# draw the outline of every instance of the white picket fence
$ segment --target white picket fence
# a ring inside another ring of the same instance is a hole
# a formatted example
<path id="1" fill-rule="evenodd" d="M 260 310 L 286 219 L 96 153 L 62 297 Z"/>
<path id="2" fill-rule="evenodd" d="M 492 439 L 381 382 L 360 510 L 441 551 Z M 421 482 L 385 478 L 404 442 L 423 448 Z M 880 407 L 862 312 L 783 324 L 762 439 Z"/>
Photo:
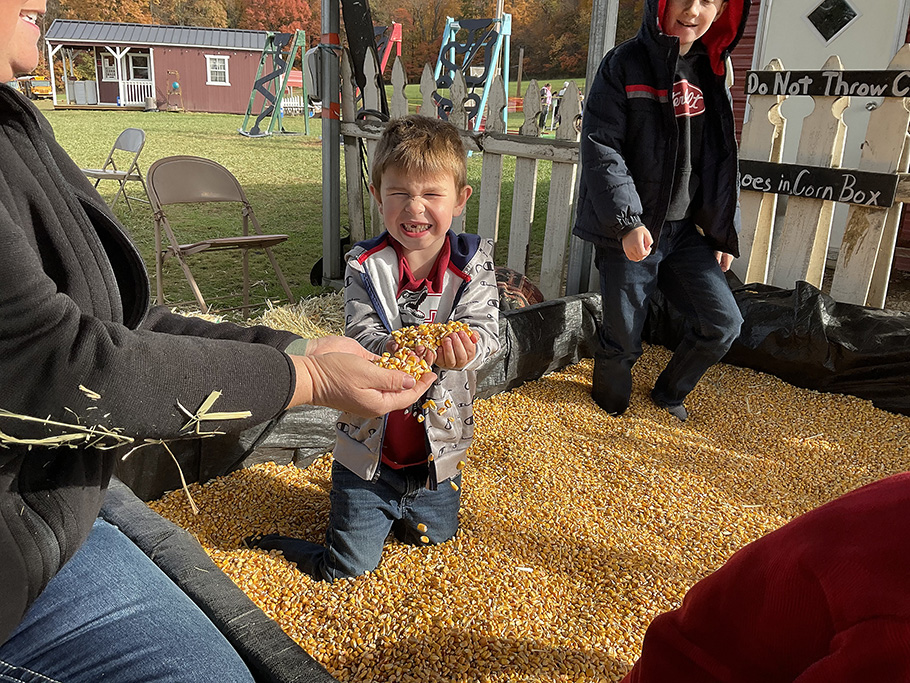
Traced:
<path id="1" fill-rule="evenodd" d="M 577 88 L 571 82 L 563 101 L 555 139 L 540 138 L 538 119 L 541 105 L 537 83 L 531 80 L 523 102 L 525 120 L 518 134 L 506 134 L 501 113 L 507 102 L 502 80 L 494 81 L 484 113 L 486 126 L 478 134 L 469 129 L 470 110 L 480 99 L 468 93 L 463 76 L 457 72 L 449 92 L 438 93 L 430 65 L 425 65 L 420 84 L 421 113 L 435 112 L 434 95 L 443 95 L 453 103 L 449 118 L 460 130 L 469 153 L 482 155 L 481 183 L 470 200 L 478 202 L 477 226 L 454 225 L 493 239 L 499 253 L 506 248 L 508 267 L 528 275 L 548 299 L 587 290 L 596 283 L 591 270 L 589 250 L 570 234 L 574 211 L 579 153 L 577 122 L 579 108 Z M 871 114 L 859 169 L 854 172 L 840 168 L 844 144 L 843 110 L 849 105 L 849 96 L 817 96 L 815 110 L 804 120 L 796 164 L 861 176 L 872 172 L 897 183 L 893 202 L 881 207 L 851 203 L 830 292 L 835 300 L 884 307 L 902 203 L 910 200 L 910 190 L 907 100 L 892 96 Z M 834 206 L 845 194 L 790 192 L 785 215 L 779 217 L 777 197 L 788 181 L 777 180 L 772 189 L 746 173 L 741 196 L 743 229 L 740 236 L 741 258 L 734 261 L 734 272 L 747 283 L 760 282 L 791 289 L 799 279 L 821 288 Z M 349 58 L 342 59 L 342 122 L 349 222 L 352 242 L 381 232 L 381 220 L 361 181 L 361 140 L 365 143 L 369 159 L 385 124 L 369 116 L 359 121 L 357 113 L 380 110 L 375 61 L 368 57 L 364 68 L 367 84 L 358 110 Z M 780 114 L 780 105 L 788 95 L 754 94 L 749 97 L 750 117 L 742 131 L 740 159 L 770 163 L 773 174 L 780 163 L 786 122 Z M 532 232 L 538 175 L 542 164 L 551 164 L 550 183 L 542 242 L 533 246 L 541 255 L 540 272 L 528 271 Z M 516 158 L 508 239 L 498 233 L 504 157 Z M 405 69 L 397 58 L 392 73 L 391 117 L 408 114 Z M 897 53 L 887 73 L 910 71 L 910 45 Z M 834 56 L 822 67 L 825 74 L 844 69 Z M 776 59 L 767 69 L 782 70 Z"/>
<path id="2" fill-rule="evenodd" d="M 903 202 L 910 201 L 906 174 L 910 157 L 908 100 L 900 96 L 910 89 L 910 44 L 900 49 L 885 72 L 846 72 L 838 56 L 829 57 L 819 72 L 799 72 L 802 76 L 789 74 L 777 59 L 766 67 L 771 85 L 749 95 L 750 116 L 743 128 L 740 150 L 741 168 L 747 169 L 750 160 L 780 164 L 787 123 L 779 109 L 786 98 L 800 96 L 815 84 L 814 109 L 803 121 L 794 171 L 788 181 L 743 175 L 741 202 L 743 230 L 740 236 L 741 258 L 734 261 L 733 271 L 747 283 L 762 282 L 788 289 L 801 280 L 822 288 L 835 203 L 850 203 L 829 294 L 839 301 L 882 308 L 885 303 Z M 842 118 L 851 101 L 848 92 L 869 96 L 873 93 L 888 94 L 870 115 L 858 169 L 841 169 L 847 127 Z M 855 182 L 865 173 L 881 174 L 876 182 L 897 184 L 893 202 L 876 201 L 878 190 L 855 191 Z M 840 173 L 840 180 L 812 184 L 809 180 L 819 168 L 833 169 Z M 778 194 L 762 190 L 780 190 L 783 185 L 789 195 L 783 216 L 778 209 Z"/>

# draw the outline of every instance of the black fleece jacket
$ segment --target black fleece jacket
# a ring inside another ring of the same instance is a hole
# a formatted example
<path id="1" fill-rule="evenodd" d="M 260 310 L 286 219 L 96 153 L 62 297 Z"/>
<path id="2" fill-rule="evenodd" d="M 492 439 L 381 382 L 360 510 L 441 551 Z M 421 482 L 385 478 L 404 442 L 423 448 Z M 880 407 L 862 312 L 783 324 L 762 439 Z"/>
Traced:
<path id="1" fill-rule="evenodd" d="M 585 101 L 580 147 L 580 186 L 574 235 L 600 246 L 619 249 L 622 236 L 638 225 L 646 225 L 657 243 L 667 214 L 676 166 L 678 131 L 672 99 L 674 77 L 679 56 L 679 39 L 659 30 L 666 0 L 646 0 L 643 23 L 636 37 L 613 48 L 603 59 Z M 739 211 L 738 206 L 738 165 L 731 97 L 725 83 L 726 59 L 743 33 L 751 0 L 728 0 L 727 8 L 701 39 L 708 58 L 700 60 L 699 82 L 703 90 L 706 106 L 701 167 L 695 170 L 701 181 L 701 204 L 692 212 L 695 220 L 715 249 L 738 256 Z"/>
<path id="2" fill-rule="evenodd" d="M 55 139 L 46 120 L 25 98 L 6 86 L 0 86 L 0 409 L 16 414 L 56 420 L 115 428 L 136 439 L 179 439 L 186 418 L 177 407 L 178 401 L 192 412 L 214 389 L 222 392 L 215 411 L 252 411 L 251 418 L 205 425 L 223 431 L 237 431 L 277 416 L 289 400 L 294 386 L 294 369 L 283 349 L 298 336 L 261 327 L 249 329 L 176 316 L 159 307 L 148 313 L 149 280 L 140 256 L 107 206 Z M 114 463 L 113 451 L 93 448 L 43 448 L 14 445 L 0 450 L 0 643 L 4 642 L 41 590 L 84 541 L 102 503 Z M 0 432 L 22 439 L 54 435 L 53 429 L 0 414 Z M 93 400 L 80 385 L 101 396 Z"/>

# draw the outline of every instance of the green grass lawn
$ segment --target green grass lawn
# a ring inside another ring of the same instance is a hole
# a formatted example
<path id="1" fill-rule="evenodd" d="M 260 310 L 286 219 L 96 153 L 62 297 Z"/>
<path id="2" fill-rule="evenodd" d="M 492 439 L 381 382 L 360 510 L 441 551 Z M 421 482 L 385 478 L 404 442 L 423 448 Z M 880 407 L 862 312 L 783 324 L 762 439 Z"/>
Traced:
<path id="1" fill-rule="evenodd" d="M 320 119 L 310 119 L 310 135 L 303 135 L 304 123 L 301 118 L 285 117 L 285 128 L 302 134 L 251 138 L 238 134 L 244 116 L 215 114 L 122 111 L 54 110 L 48 101 L 40 104 L 53 127 L 58 140 L 81 167 L 100 167 L 118 134 L 127 127 L 142 128 L 146 133 L 146 144 L 139 161 L 144 171 L 158 158 L 177 154 L 196 155 L 212 159 L 228 168 L 240 181 L 265 232 L 289 234 L 289 240 L 275 248 L 276 257 L 296 297 L 316 295 L 326 290 L 310 284 L 310 272 L 322 254 L 322 148 Z M 241 286 L 240 255 L 235 251 L 190 256 L 190 265 L 206 299 L 233 296 L 215 304 L 219 308 L 238 305 Z M 239 234 L 240 226 L 234 206 L 208 207 L 202 210 L 179 207 L 173 227 L 183 226 L 177 236 L 182 244 L 216 235 Z M 133 202 L 130 210 L 121 197 L 114 210 L 136 242 L 154 279 L 154 237 L 152 212 L 147 204 Z M 550 164 L 540 163 L 535 215 L 529 276 L 539 273 L 540 247 L 546 214 Z M 263 253 L 253 256 L 250 274 L 255 284 L 254 299 L 281 299 L 283 294 Z M 167 261 L 163 279 L 166 304 L 192 302 L 192 295 L 176 260 Z M 500 244 L 507 242 L 512 199 L 514 159 L 506 157 L 501 195 Z M 479 189 L 482 164 L 479 154 L 469 158 L 469 181 L 476 189 L 467 207 L 467 231 L 476 233 Z M 341 197 L 343 234 L 347 223 L 343 165 L 337 189 Z M 117 189 L 114 181 L 102 181 L 98 190 L 110 201 Z M 497 255 L 497 262 L 504 265 L 507 254 L 503 246 Z M 142 192 L 136 183 L 130 183 L 131 195 Z"/>

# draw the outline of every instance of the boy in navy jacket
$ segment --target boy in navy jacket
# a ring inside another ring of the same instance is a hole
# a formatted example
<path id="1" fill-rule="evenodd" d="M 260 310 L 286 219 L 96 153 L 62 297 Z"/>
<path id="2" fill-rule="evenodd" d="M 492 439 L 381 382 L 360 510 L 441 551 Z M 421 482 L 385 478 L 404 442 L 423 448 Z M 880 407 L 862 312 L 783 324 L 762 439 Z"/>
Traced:
<path id="1" fill-rule="evenodd" d="M 649 297 L 659 288 L 687 319 L 684 336 L 650 394 L 654 402 L 683 421 L 688 417 L 683 401 L 709 367 L 721 359 L 738 335 L 742 318 L 723 273 L 738 254 L 738 176 L 732 102 L 726 84 L 726 58 L 742 34 L 751 0 L 647 0 L 642 27 L 636 37 L 612 49 L 603 59 L 586 100 L 581 143 L 581 184 L 574 234 L 593 243 L 601 285 L 603 320 L 599 332 L 601 347 L 596 354 L 592 398 L 607 412 L 620 415 L 629 406 L 632 367 L 642 352 L 641 339 Z"/>

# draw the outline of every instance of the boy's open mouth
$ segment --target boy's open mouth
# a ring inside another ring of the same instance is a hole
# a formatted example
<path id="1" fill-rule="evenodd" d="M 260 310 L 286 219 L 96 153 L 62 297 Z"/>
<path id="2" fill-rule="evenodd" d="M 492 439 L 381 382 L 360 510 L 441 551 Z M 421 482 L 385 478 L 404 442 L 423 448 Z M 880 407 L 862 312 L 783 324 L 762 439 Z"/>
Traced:
<path id="1" fill-rule="evenodd" d="M 405 223 L 401 225 L 402 229 L 405 233 L 412 234 L 419 234 L 425 232 L 429 230 L 431 226 L 427 224 L 419 224 Z"/>

